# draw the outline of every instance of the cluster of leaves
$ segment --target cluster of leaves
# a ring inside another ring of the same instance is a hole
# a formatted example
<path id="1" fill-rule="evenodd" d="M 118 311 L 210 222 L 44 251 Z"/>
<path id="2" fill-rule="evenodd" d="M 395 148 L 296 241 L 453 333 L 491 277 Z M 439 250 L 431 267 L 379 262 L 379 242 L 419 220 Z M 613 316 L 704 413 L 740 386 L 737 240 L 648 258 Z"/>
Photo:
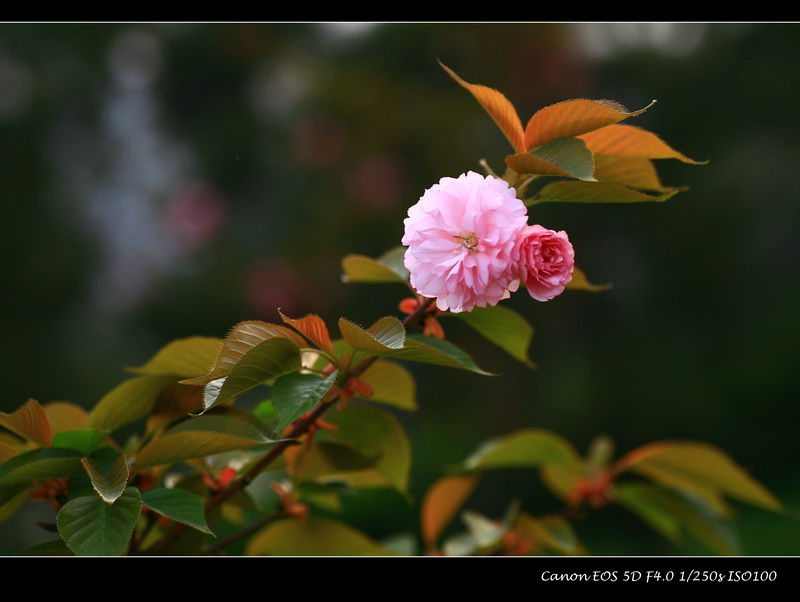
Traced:
<path id="1" fill-rule="evenodd" d="M 572 445 L 557 434 L 541 429 L 524 429 L 482 445 L 458 468 L 435 483 L 428 492 L 422 506 L 422 536 L 429 553 L 464 554 L 586 554 L 586 548 L 579 540 L 569 520 L 590 510 L 617 503 L 637 515 L 648 525 L 675 543 L 680 543 L 690 534 L 720 554 L 735 554 L 740 552 L 731 520 L 733 513 L 726 496 L 774 511 L 782 510 L 780 502 L 718 449 L 705 443 L 668 441 L 648 444 L 611 463 L 612 446 L 609 439 L 601 437 L 594 442 L 586 458 L 582 459 Z M 461 517 L 468 530 L 438 542 L 444 530 L 478 484 L 483 472 L 490 469 L 539 469 L 542 482 L 564 505 L 561 513 L 535 517 L 521 510 L 518 504 L 511 505 L 502 520 L 492 520 L 471 510 L 463 510 Z"/>
<path id="2" fill-rule="evenodd" d="M 323 320 L 313 314 L 297 320 L 281 314 L 284 325 L 249 320 L 235 326 L 224 340 L 200 337 L 172 341 L 141 367 L 128 369 L 138 375 L 114 388 L 88 413 L 76 405 L 58 401 L 44 406 L 32 399 L 12 414 L 0 414 L 0 423 L 13 433 L 0 438 L 0 511 L 5 519 L 28 497 L 46 497 L 58 509 L 57 530 L 70 550 L 76 554 L 169 553 L 198 553 L 206 549 L 205 537 L 180 538 L 187 526 L 202 536 L 211 536 L 212 510 L 222 505 L 227 517 L 245 512 L 269 517 L 277 522 L 249 544 L 250 553 L 299 553 L 299 549 L 279 547 L 287 531 L 307 530 L 318 521 L 295 523 L 306 516 L 308 503 L 336 511 L 342 492 L 371 487 L 390 487 L 406 495 L 411 461 L 410 445 L 396 418 L 377 406 L 385 405 L 407 411 L 417 408 L 413 376 L 393 358 L 482 372 L 466 353 L 443 339 L 410 333 L 396 317 L 383 317 L 366 329 L 342 317 L 338 324 L 342 339 L 332 340 Z M 249 412 L 234 406 L 236 400 L 261 385 L 269 385 L 271 397 Z M 121 427 L 145 419 L 144 434 L 121 445 L 110 436 Z M 377 405 L 344 404 L 353 397 L 367 399 Z M 318 417 L 333 406 L 340 409 L 324 422 Z M 52 553 L 64 547 L 55 543 L 39 550 Z M 293 534 L 285 542 L 306 541 Z"/>
<path id="3" fill-rule="evenodd" d="M 465 352 L 442 338 L 409 333 L 410 325 L 437 319 L 437 311 L 418 303 L 404 325 L 396 317 L 383 317 L 366 329 L 342 317 L 338 324 L 341 339 L 333 340 L 323 320 L 313 314 L 297 320 L 281 314 L 284 325 L 250 320 L 236 325 L 224 339 L 196 337 L 172 341 L 141 367 L 128 369 L 137 376 L 116 386 L 89 412 L 63 401 L 42 405 L 32 399 L 13 414 L 0 414 L 0 423 L 14 434 L 0 435 L 0 519 L 8 518 L 28 498 L 48 499 L 58 511 L 56 525 L 61 540 L 34 547 L 29 553 L 94 555 L 214 553 L 241 537 L 248 537 L 245 553 L 264 555 L 394 554 L 411 552 L 379 543 L 344 523 L 317 516 L 316 508 L 333 514 L 341 509 L 341 496 L 364 488 L 389 487 L 407 497 L 411 447 L 398 421 L 383 406 L 412 412 L 417 406 L 413 376 L 397 359 L 484 373 Z M 428 554 L 578 554 L 586 552 L 568 521 L 581 512 L 619 502 L 676 543 L 685 530 L 722 554 L 737 552 L 725 496 L 778 511 L 781 505 L 719 450 L 701 443 L 662 443 L 645 446 L 611 464 L 608 444 L 596 445 L 584 461 L 565 439 L 544 430 L 526 429 L 483 445 L 451 474 L 434 483 L 422 503 L 420 532 L 423 547 Z M 512 505 L 502 520 L 495 521 L 468 509 L 461 513 L 468 530 L 438 544 L 443 532 L 478 483 L 484 470 L 539 468 L 544 483 L 565 505 L 562 514 L 536 517 Z M 455 315 L 518 360 L 531 365 L 527 351 L 534 331 L 523 317 L 509 308 L 495 307 Z M 352 282 L 407 282 L 407 274 L 397 261 L 399 250 L 378 259 L 350 255 L 343 262 L 345 279 Z M 220 515 L 243 528 L 240 536 L 217 542 L 212 529 Z M 267 384 L 271 396 L 247 411 L 234 405 L 238 399 Z M 120 445 L 111 435 L 122 427 L 144 419 L 144 433 Z M 650 480 L 619 481 L 622 474 L 638 474 Z"/>
<path id="4" fill-rule="evenodd" d="M 502 130 L 516 153 L 505 158 L 507 168 L 504 176 L 522 195 L 529 191 L 531 183 L 544 176 L 555 176 L 561 180 L 544 186 L 524 200 L 529 205 L 545 202 L 631 203 L 651 201 L 663 202 L 677 194 L 681 189 L 662 185 L 652 159 L 676 159 L 689 164 L 701 164 L 675 150 L 653 133 L 633 126 L 620 124 L 625 119 L 639 115 L 648 109 L 655 101 L 643 109 L 631 112 L 617 102 L 606 100 L 569 100 L 543 108 L 531 117 L 524 129 L 515 108 L 503 94 L 491 88 L 466 82 L 450 69 L 441 65 L 451 76 L 474 96 Z"/>
<path id="5" fill-rule="evenodd" d="M 280 314 L 281 324 L 249 320 L 235 325 L 224 339 L 196 336 L 169 343 L 88 411 L 65 401 L 42 405 L 32 399 L 12 414 L 0 414 L 0 470 L 0 521 L 9 518 L 28 499 L 47 499 L 57 512 L 56 524 L 43 526 L 57 531 L 61 538 L 34 548 L 27 553 L 94 555 L 147 554 L 212 554 L 244 541 L 247 555 L 412 554 L 416 548 L 379 543 L 340 521 L 322 517 L 342 510 L 342 496 L 365 488 L 390 488 L 407 497 L 412 449 L 400 423 L 389 410 L 413 411 L 417 405 L 413 375 L 398 359 L 486 374 L 467 353 L 446 340 L 440 317 L 464 320 L 476 333 L 528 366 L 533 328 L 521 314 L 501 305 L 455 314 L 440 311 L 411 289 L 412 296 L 401 303 L 407 318 L 382 317 L 366 328 L 341 317 L 336 338 L 317 314 L 296 319 Z M 584 461 L 567 441 L 548 431 L 527 429 L 483 445 L 454 472 L 433 484 L 421 505 L 421 544 L 429 554 L 575 554 L 585 552 L 568 520 L 589 509 L 619 502 L 673 541 L 690 532 L 721 553 L 735 553 L 725 496 L 774 510 L 781 504 L 715 447 L 698 443 L 657 443 L 640 448 L 612 463 L 609 444 L 597 444 Z M 664 201 L 678 191 L 660 185 L 651 159 L 674 158 L 693 164 L 651 133 L 617 123 L 636 114 L 608 101 L 571 100 L 536 112 L 524 130 L 514 108 L 500 92 L 465 82 L 445 67 L 487 110 L 513 145 L 504 177 L 524 196 L 540 176 L 560 177 L 525 199 L 530 204 L 547 201 L 612 202 Z M 538 468 L 546 487 L 565 504 L 561 514 L 535 517 L 513 504 L 502 520 L 495 521 L 468 509 L 461 513 L 468 530 L 439 544 L 448 525 L 476 487 L 484 470 Z M 352 254 L 342 260 L 345 282 L 410 284 L 400 247 L 376 259 Z M 601 291 L 577 269 L 569 288 Z M 241 529 L 217 540 L 220 517 Z M 115 436 L 135 423 L 144 427 L 120 442 Z M 252 397 L 268 386 L 269 398 L 261 402 Z"/>

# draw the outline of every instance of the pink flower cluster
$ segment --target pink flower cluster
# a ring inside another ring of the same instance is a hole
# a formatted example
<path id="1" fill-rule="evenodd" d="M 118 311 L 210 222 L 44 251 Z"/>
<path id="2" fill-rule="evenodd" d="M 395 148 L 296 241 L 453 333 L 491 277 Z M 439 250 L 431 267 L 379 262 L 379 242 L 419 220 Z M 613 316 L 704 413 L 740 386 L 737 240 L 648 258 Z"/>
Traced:
<path id="1" fill-rule="evenodd" d="M 475 307 L 493 306 L 516 290 L 522 280 L 535 300 L 546 301 L 560 294 L 571 279 L 574 266 L 574 251 L 565 232 L 555 232 L 538 225 L 527 225 L 527 208 L 504 180 L 469 172 L 457 178 L 443 178 L 423 194 L 418 203 L 409 209 L 402 244 L 408 247 L 405 256 L 405 265 L 409 270 L 411 283 L 421 296 L 435 298 L 438 309 L 454 312 L 470 311 Z"/>

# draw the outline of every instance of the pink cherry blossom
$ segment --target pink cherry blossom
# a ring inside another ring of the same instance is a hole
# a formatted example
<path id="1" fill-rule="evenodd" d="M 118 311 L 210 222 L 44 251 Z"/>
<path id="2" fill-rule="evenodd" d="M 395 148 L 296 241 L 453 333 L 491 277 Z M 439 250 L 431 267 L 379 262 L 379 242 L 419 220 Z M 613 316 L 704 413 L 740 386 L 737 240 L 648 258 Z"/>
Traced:
<path id="1" fill-rule="evenodd" d="M 528 225 L 519 233 L 520 263 L 520 278 L 526 285 L 531 296 L 538 301 L 548 301 L 563 292 L 567 283 L 571 280 L 574 267 L 574 251 L 566 233 L 562 231 L 556 232 L 537 225 Z"/>
<path id="2" fill-rule="evenodd" d="M 519 285 L 519 256 L 518 238 L 527 221 L 526 208 L 521 200 L 516 198 L 516 191 L 501 179 L 470 172 L 455 178 L 445 177 L 425 192 L 416 205 L 409 209 L 402 243 L 408 247 L 405 256 L 405 266 L 409 269 L 411 284 L 422 296 L 436 299 L 438 309 L 455 312 L 470 311 L 475 307 L 486 307 L 508 297 Z"/>

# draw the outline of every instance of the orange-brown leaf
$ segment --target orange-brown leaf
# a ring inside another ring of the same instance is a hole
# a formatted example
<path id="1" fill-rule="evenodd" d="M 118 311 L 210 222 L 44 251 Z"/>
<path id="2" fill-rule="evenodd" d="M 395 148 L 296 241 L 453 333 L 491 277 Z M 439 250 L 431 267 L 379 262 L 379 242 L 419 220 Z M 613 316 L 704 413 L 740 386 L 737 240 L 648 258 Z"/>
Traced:
<path id="1" fill-rule="evenodd" d="M 600 181 L 608 181 L 639 189 L 660 192 L 667 192 L 675 189 L 662 185 L 654 165 L 650 159 L 639 157 L 598 157 L 595 161 L 595 178 Z"/>
<path id="2" fill-rule="evenodd" d="M 16 434 L 40 444 L 44 447 L 49 447 L 52 439 L 52 430 L 47 416 L 42 406 L 35 399 L 29 399 L 24 405 L 11 414 L 0 412 L 0 423 Z"/>
<path id="3" fill-rule="evenodd" d="M 421 513 L 421 525 L 423 540 L 428 548 L 433 548 L 439 536 L 476 486 L 480 473 L 472 473 L 445 477 L 437 481 L 428 491 L 423 502 Z"/>
<path id="4" fill-rule="evenodd" d="M 704 164 L 689 158 L 675 150 L 653 133 L 634 126 L 615 124 L 579 136 L 587 145 L 590 151 L 597 157 L 642 157 L 652 159 L 664 159 L 673 158 L 689 164 Z"/>
<path id="5" fill-rule="evenodd" d="M 709 493 L 723 493 L 745 502 L 773 510 L 781 510 L 781 504 L 774 496 L 720 450 L 712 445 L 696 442 L 658 442 L 649 444 L 632 451 L 618 461 L 615 467 L 615 472 L 631 470 L 641 473 L 655 481 L 668 486 L 693 492 L 701 495 Z"/>
<path id="6" fill-rule="evenodd" d="M 243 358 L 246 353 L 258 345 L 271 338 L 280 337 L 289 339 L 299 347 L 305 346 L 305 340 L 299 335 L 287 327 L 260 321 L 244 321 L 234 326 L 223 342 L 222 348 L 213 368 L 207 375 L 180 381 L 185 384 L 203 385 L 228 375 L 233 367 Z"/>
<path id="7" fill-rule="evenodd" d="M 284 322 L 292 326 L 312 342 L 322 349 L 333 352 L 329 332 L 323 320 L 318 316 L 314 314 L 310 314 L 300 319 L 292 319 L 279 312 Z"/>
<path id="8" fill-rule="evenodd" d="M 149 432 L 171 421 L 175 417 L 198 411 L 203 408 L 203 389 L 200 387 L 176 383 L 166 385 L 157 398 L 148 418 L 147 428 Z"/>
<path id="9" fill-rule="evenodd" d="M 81 430 L 88 415 L 85 409 L 73 403 L 61 401 L 48 402 L 44 407 L 44 410 L 47 415 L 53 434 L 64 431 L 75 430 Z"/>
<path id="10" fill-rule="evenodd" d="M 639 115 L 653 104 L 638 111 L 630 112 L 623 106 L 613 101 L 605 100 L 596 100 L 578 99 L 561 102 L 544 108 L 536 112 L 527 124 L 524 135 L 524 143 L 526 151 L 560 138 L 569 137 L 575 137 L 616 123 L 632 116 Z"/>
<path id="11" fill-rule="evenodd" d="M 453 79 L 470 92 L 489 114 L 501 129 L 515 150 L 519 153 L 525 152 L 528 148 L 524 148 L 524 135 L 521 121 L 513 105 L 503 94 L 496 90 L 482 85 L 471 84 L 463 80 L 449 68 L 440 62 L 442 67 Z"/>
<path id="12" fill-rule="evenodd" d="M 0 433 L 0 464 L 4 463 L 10 458 L 21 453 L 26 450 L 15 436 L 4 433 Z"/>
<path id="13" fill-rule="evenodd" d="M 572 279 L 566 284 L 566 288 L 576 290 L 583 290 L 593 292 L 598 292 L 610 289 L 611 285 L 610 284 L 598 285 L 590 283 L 583 271 L 577 267 L 574 267 L 572 274 Z"/>

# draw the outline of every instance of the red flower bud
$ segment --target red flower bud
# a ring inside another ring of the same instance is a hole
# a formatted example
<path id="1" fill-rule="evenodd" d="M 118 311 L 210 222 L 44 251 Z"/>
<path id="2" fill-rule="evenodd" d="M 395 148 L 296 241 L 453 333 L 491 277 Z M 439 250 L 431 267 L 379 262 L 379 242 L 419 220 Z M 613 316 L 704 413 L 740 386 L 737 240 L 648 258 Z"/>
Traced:
<path id="1" fill-rule="evenodd" d="M 445 334 L 443 329 L 441 325 L 435 317 L 431 316 L 426 319 L 425 324 L 423 331 L 423 334 L 441 339 L 445 339 Z"/>
<path id="2" fill-rule="evenodd" d="M 399 310 L 406 314 L 411 314 L 416 310 L 419 305 L 418 299 L 414 298 L 407 298 L 402 300 L 399 304 Z"/>

